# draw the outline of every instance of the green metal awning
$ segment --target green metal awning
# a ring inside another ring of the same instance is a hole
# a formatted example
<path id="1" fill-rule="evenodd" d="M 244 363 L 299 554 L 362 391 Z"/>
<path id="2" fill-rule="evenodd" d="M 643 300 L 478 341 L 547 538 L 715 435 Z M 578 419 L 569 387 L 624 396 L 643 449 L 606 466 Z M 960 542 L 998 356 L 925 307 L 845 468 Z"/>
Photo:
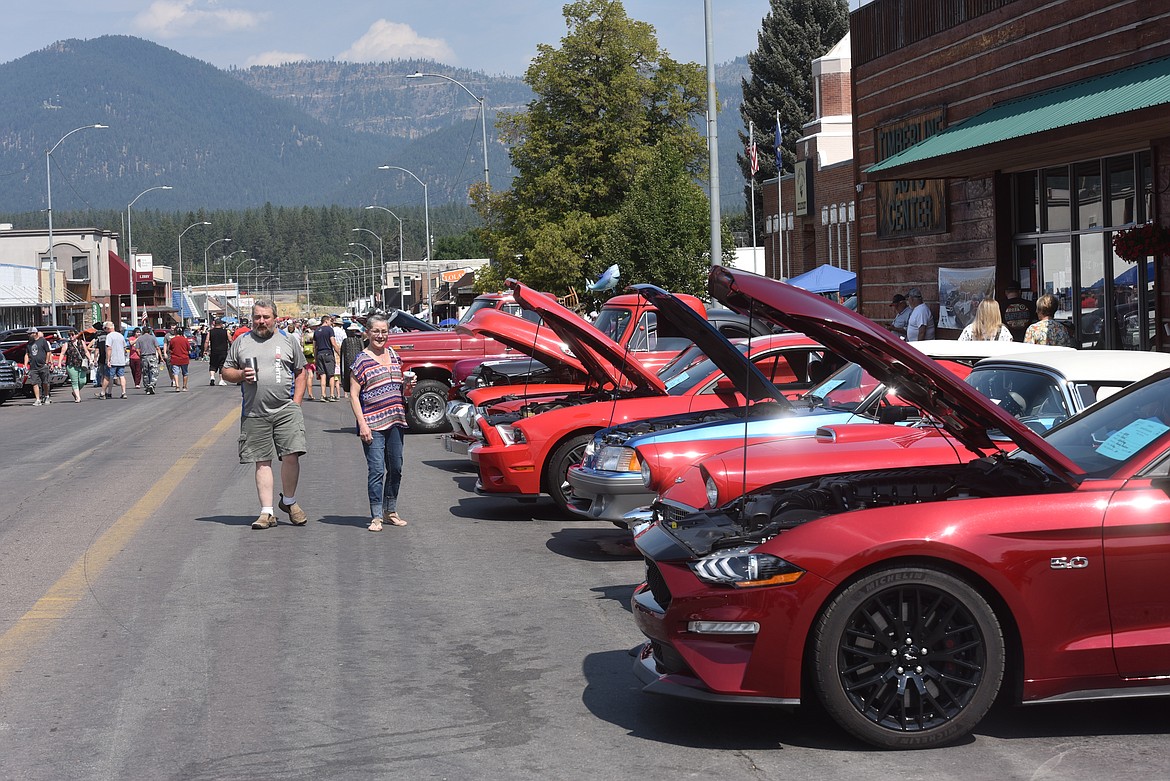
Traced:
<path id="1" fill-rule="evenodd" d="M 967 176 L 1017 168 L 1033 168 L 1050 163 L 1099 156 L 1097 152 L 1131 148 L 1136 144 L 1148 147 L 1149 139 L 1164 136 L 1170 126 L 1170 56 L 1025 97 L 1003 102 L 944 130 L 872 166 L 864 171 L 871 180 Z"/>

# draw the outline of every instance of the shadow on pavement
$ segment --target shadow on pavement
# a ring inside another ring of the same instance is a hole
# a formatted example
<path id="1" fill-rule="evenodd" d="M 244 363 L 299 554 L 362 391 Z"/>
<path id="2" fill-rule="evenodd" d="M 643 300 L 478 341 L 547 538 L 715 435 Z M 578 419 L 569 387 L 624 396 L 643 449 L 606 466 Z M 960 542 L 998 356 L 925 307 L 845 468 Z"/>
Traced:
<path id="1" fill-rule="evenodd" d="M 316 522 L 332 525 L 355 527 L 365 529 L 370 522 L 370 518 L 365 516 L 346 516 L 330 515 L 319 518 Z"/>
<path id="2" fill-rule="evenodd" d="M 636 588 L 635 584 L 625 584 L 591 588 L 590 591 L 599 595 L 599 598 L 612 600 L 616 602 L 627 612 L 632 612 L 631 605 L 632 596 Z"/>
<path id="3" fill-rule="evenodd" d="M 422 464 L 447 472 L 476 475 L 478 471 L 474 465 L 466 458 L 451 458 L 453 459 L 433 460 L 422 460 Z"/>
<path id="4" fill-rule="evenodd" d="M 458 504 L 452 506 L 449 511 L 453 517 L 485 521 L 529 522 L 534 521 L 562 521 L 566 520 L 558 507 L 550 500 L 543 499 L 533 502 L 522 502 L 515 500 L 475 496 L 459 499 Z"/>
<path id="5" fill-rule="evenodd" d="M 199 517 L 195 518 L 197 521 L 218 523 L 229 526 L 250 526 L 253 521 L 256 520 L 256 514 L 245 516 L 221 516 Z"/>
<path id="6" fill-rule="evenodd" d="M 612 561 L 616 559 L 636 560 L 641 558 L 634 545 L 629 531 L 610 527 L 606 528 L 568 528 L 553 532 L 545 546 L 552 552 L 565 557 L 585 561 Z"/>

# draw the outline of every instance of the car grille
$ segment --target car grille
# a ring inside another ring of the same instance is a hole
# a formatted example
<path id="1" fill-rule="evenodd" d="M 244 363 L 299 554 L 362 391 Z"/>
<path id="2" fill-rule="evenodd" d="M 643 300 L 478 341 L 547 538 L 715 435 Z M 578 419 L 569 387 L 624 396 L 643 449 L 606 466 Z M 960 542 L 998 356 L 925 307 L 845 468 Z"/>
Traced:
<path id="1" fill-rule="evenodd" d="M 14 363 L 4 361 L 0 361 L 0 384 L 5 384 L 12 385 L 17 383 L 17 377 Z"/>
<path id="2" fill-rule="evenodd" d="M 651 641 L 651 649 L 653 658 L 660 674 L 679 674 L 694 675 L 681 656 L 673 647 L 658 641 Z"/>
<path id="3" fill-rule="evenodd" d="M 658 567 L 653 561 L 647 560 L 646 565 L 647 569 L 646 576 L 647 585 L 656 602 L 664 611 L 668 608 L 671 602 L 671 595 L 668 587 Z"/>
<path id="4" fill-rule="evenodd" d="M 694 509 L 678 505 L 665 502 L 658 502 L 654 504 L 655 520 L 667 524 L 680 521 L 694 513 Z"/>

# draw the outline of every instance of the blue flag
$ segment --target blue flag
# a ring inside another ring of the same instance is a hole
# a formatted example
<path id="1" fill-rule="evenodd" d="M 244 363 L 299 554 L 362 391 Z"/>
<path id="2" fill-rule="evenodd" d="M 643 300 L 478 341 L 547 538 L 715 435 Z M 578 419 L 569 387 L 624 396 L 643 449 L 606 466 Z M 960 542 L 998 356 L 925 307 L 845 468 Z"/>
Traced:
<path id="1" fill-rule="evenodd" d="M 778 173 L 783 171 L 782 142 L 782 137 L 781 128 L 778 121 L 775 133 L 775 160 Z"/>

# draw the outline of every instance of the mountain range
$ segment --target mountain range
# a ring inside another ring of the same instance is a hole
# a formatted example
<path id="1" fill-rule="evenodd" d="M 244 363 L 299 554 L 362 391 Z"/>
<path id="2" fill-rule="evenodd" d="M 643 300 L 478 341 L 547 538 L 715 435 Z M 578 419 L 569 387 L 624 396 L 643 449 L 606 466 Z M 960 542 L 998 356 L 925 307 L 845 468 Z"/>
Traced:
<path id="1" fill-rule="evenodd" d="M 483 177 L 479 105 L 463 89 L 440 78 L 404 79 L 417 71 L 451 76 L 485 99 L 492 187 L 506 187 L 513 175 L 506 149 L 493 129 L 496 113 L 521 111 L 534 96 L 523 79 L 456 69 L 423 59 L 367 64 L 326 61 L 223 70 L 148 41 L 130 36 L 104 36 L 92 39 L 61 41 L 0 66 L 0 214 L 40 211 L 47 206 L 45 151 L 57 145 L 50 158 L 54 210 L 121 209 L 150 186 L 171 185 L 172 191 L 154 193 L 134 206 L 164 211 L 310 205 L 422 204 L 423 188 L 405 173 L 376 170 L 382 163 L 406 168 L 426 183 L 431 204 L 466 203 L 468 187 Z M 749 75 L 744 57 L 719 67 L 721 148 L 720 161 L 724 211 L 735 212 L 742 208 L 737 166 L 740 78 Z M 84 129 L 57 143 L 72 129 L 94 124 L 109 125 L 108 129 Z"/>

